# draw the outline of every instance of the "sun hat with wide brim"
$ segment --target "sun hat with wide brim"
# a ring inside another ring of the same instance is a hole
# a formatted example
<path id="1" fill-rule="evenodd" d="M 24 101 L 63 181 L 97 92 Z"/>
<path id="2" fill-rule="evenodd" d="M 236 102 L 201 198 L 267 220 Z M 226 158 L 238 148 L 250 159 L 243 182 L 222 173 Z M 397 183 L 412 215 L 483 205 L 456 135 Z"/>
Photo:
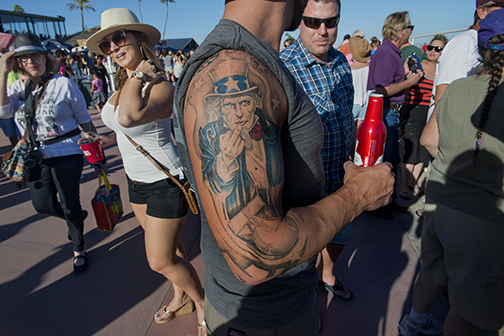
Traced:
<path id="1" fill-rule="evenodd" d="M 90 37 L 87 39 L 86 44 L 87 48 L 96 54 L 107 56 L 103 53 L 99 47 L 99 45 L 102 41 L 104 37 L 116 31 L 122 30 L 129 31 L 136 31 L 144 33 L 146 35 L 149 42 L 153 46 L 159 42 L 161 35 L 157 29 L 151 25 L 140 23 L 136 15 L 128 9 L 124 8 L 114 8 L 104 11 L 101 15 L 101 29 Z"/>
<path id="2" fill-rule="evenodd" d="M 368 41 L 360 37 L 356 36 L 357 37 L 352 37 L 349 41 L 349 46 L 352 57 L 355 60 L 362 63 L 365 63 L 370 59 L 371 55 L 371 47 Z"/>
<path id="3" fill-rule="evenodd" d="M 43 47 L 39 38 L 31 33 L 25 34 L 20 34 L 16 36 L 14 43 L 14 50 L 15 52 L 14 57 L 16 57 L 27 54 L 40 53 L 47 53 L 48 51 Z"/>

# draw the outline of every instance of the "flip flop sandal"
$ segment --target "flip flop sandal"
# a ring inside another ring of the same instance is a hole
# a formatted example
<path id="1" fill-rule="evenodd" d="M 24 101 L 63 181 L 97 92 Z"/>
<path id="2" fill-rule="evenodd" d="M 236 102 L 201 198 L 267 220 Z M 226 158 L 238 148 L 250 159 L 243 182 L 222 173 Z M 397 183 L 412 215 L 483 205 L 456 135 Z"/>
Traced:
<path id="1" fill-rule="evenodd" d="M 175 318 L 175 317 L 187 314 L 192 313 L 194 309 L 194 304 L 192 300 L 190 300 L 185 304 L 178 309 L 173 311 L 166 310 L 167 306 L 165 306 L 157 312 L 156 312 L 154 317 L 155 317 L 154 321 L 158 324 L 164 324 L 169 322 Z M 164 314 L 168 315 L 164 318 L 159 318 L 159 317 Z"/>
<path id="2" fill-rule="evenodd" d="M 414 195 L 417 196 L 422 196 L 426 193 L 420 188 L 418 187 L 414 188 L 416 187 L 409 186 L 409 189 L 411 189 Z"/>
<path id="3" fill-rule="evenodd" d="M 349 301 L 353 299 L 353 295 L 351 291 L 347 288 L 344 287 L 341 282 L 338 281 L 338 285 L 331 286 L 324 282 L 324 286 L 327 291 L 333 294 L 333 296 L 337 297 L 343 300 Z M 344 293 L 346 293 L 348 290 L 349 295 L 347 298 L 337 293 L 336 292 L 336 291 L 340 291 Z"/>
<path id="4" fill-rule="evenodd" d="M 206 330 L 206 321 L 204 320 L 199 324 L 198 325 L 198 336 L 200 336 L 207 335 Z M 202 333 L 200 332 L 203 327 L 204 329 L 204 333 Z"/>

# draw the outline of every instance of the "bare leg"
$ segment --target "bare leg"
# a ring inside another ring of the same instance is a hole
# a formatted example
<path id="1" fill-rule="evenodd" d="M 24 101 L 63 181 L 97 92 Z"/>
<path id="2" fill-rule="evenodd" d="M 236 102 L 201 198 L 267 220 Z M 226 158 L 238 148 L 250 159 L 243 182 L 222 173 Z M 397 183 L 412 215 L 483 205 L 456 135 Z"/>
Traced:
<path id="1" fill-rule="evenodd" d="M 403 198 L 406 197 L 411 197 L 409 189 L 409 183 L 412 171 L 414 166 L 412 164 L 408 164 L 402 163 L 401 165 L 402 181 L 401 190 L 401 194 L 400 194 Z"/>
<path id="2" fill-rule="evenodd" d="M 443 332 L 443 336 L 478 336 L 478 328 L 465 320 L 461 317 L 451 308 L 450 309 L 445 320 Z"/>
<path id="3" fill-rule="evenodd" d="M 174 296 L 171 302 L 167 305 L 166 309 L 171 311 L 179 309 L 191 299 L 194 301 L 197 311 L 198 324 L 204 320 L 204 293 L 198 276 L 193 266 L 184 258 L 186 255 L 183 246 L 180 241 L 180 237 L 186 217 L 174 219 L 164 219 L 152 217 L 146 214 L 146 205 L 131 204 L 137 218 L 145 231 L 145 245 L 147 257 L 151 269 L 163 275 L 172 282 L 174 290 Z"/>
<path id="4" fill-rule="evenodd" d="M 412 167 L 410 181 L 411 184 L 409 184 L 413 187 L 413 191 L 417 194 L 422 190 L 418 184 L 418 180 L 423 169 L 424 164 L 423 162 L 417 164 Z"/>
<path id="5" fill-rule="evenodd" d="M 417 276 L 415 281 L 413 299 L 413 307 L 416 312 L 420 314 L 428 313 L 431 308 L 438 299 L 439 299 L 446 289 L 446 287 L 436 284 L 433 279 L 432 279 L 420 271 Z"/>

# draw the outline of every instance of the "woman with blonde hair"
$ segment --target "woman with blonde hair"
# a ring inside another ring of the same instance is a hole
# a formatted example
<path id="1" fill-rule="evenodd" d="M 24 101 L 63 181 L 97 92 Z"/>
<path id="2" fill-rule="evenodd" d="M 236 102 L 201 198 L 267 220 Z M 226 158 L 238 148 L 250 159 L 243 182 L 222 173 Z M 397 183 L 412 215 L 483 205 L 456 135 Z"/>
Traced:
<path id="1" fill-rule="evenodd" d="M 135 215 L 145 232 L 145 245 L 147 257 L 151 269 L 163 275 L 173 283 L 174 296 L 171 302 L 159 310 L 155 315 L 155 322 L 159 324 L 167 323 L 179 315 L 191 313 L 195 304 L 197 312 L 199 335 L 206 335 L 204 316 L 204 296 L 202 287 L 195 269 L 188 261 L 184 247 L 180 240 L 188 207 L 185 197 L 177 185 L 138 151 L 129 138 L 141 146 L 183 184 L 186 180 L 183 174 L 177 150 L 171 139 L 171 119 L 174 89 L 162 73 L 163 69 L 153 49 L 160 36 L 159 31 L 152 26 L 139 23 L 138 19 L 130 10 L 123 8 L 114 8 L 103 12 L 101 18 L 101 29 L 87 40 L 87 48 L 98 54 L 111 56 L 112 60 L 120 66 L 116 74 L 116 86 L 118 91 L 112 96 L 103 108 L 101 117 L 105 125 L 115 131 L 114 136 L 102 139 L 104 147 L 117 141 L 122 157 L 125 171 L 128 177 L 129 199 Z"/>

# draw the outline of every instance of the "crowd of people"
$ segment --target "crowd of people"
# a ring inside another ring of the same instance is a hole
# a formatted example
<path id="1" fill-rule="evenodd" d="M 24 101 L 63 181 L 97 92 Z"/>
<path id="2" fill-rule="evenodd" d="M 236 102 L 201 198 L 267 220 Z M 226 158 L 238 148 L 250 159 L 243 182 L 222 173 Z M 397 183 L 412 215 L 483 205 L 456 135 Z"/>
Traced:
<path id="1" fill-rule="evenodd" d="M 336 260 L 352 237 L 352 220 L 364 212 L 384 220 L 394 220 L 394 213 L 408 211 L 395 200 L 426 194 L 424 210 L 416 213 L 423 218 L 421 270 L 416 277 L 411 311 L 397 323 L 402 336 L 430 335 L 477 336 L 479 330 L 496 331 L 504 325 L 504 249 L 500 246 L 504 231 L 504 119 L 499 113 L 504 97 L 501 87 L 504 59 L 504 1 L 477 0 L 473 26 L 450 41 L 443 35 L 436 35 L 421 49 L 408 44 L 414 27 L 408 12 L 393 12 L 384 21 L 381 41 L 374 36 L 369 42 L 361 29 L 346 35 L 339 50 L 333 47 L 337 37 L 341 0 L 258 1 L 251 8 L 245 0 L 226 1 L 223 18 L 194 53 L 159 51 L 154 47 L 161 35 L 155 27 L 141 23 L 128 8 L 112 8 L 101 14 L 101 29 L 87 40 L 88 58 L 48 54 L 34 34 L 17 35 L 13 50 L 0 57 L 0 118 L 14 120 L 36 161 L 28 180 L 33 205 L 38 212 L 65 219 L 74 250 L 74 273 L 84 274 L 89 262 L 84 246 L 83 227 L 87 214 L 79 202 L 79 179 L 83 165 L 78 139 L 100 136 L 102 147 L 118 144 L 128 182 L 128 197 L 136 218 L 144 230 L 146 255 L 150 268 L 173 282 L 174 298 L 153 315 L 159 325 L 197 309 L 198 335 L 317 335 L 322 325 L 319 313 L 318 289 L 345 300 L 352 300 L 352 291 L 341 283 L 333 271 Z M 369 93 L 383 95 L 383 121 L 387 130 L 383 162 L 363 169 L 350 162 L 355 144 L 355 130 L 365 117 Z M 180 240 L 188 207 L 184 193 L 145 156 L 149 155 L 183 184 L 189 181 L 196 193 L 201 214 L 201 250 L 206 269 L 204 290 Z M 85 66 L 91 68 L 93 98 L 104 124 L 114 132 L 108 136 L 98 135 L 77 85 L 67 77 Z M 451 305 L 444 323 L 429 315 L 430 307 L 447 291 Z M 109 78 L 102 62 L 108 55 L 117 66 L 114 94 L 106 91 Z M 282 33 L 300 28 L 300 36 L 280 45 Z M 417 181 L 429 164 L 429 176 L 426 187 Z M 24 78 L 8 83 L 9 73 L 17 72 Z M 402 179 L 396 179 L 400 166 Z"/>

